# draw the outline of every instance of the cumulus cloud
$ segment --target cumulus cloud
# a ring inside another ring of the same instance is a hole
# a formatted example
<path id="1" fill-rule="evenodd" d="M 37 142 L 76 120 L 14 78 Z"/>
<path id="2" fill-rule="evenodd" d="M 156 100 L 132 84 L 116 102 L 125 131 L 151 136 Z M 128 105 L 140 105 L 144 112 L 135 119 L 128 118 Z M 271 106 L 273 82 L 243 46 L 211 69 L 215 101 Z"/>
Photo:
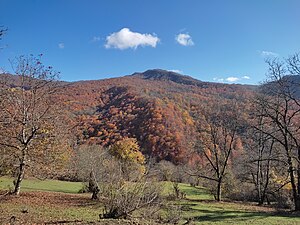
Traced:
<path id="1" fill-rule="evenodd" d="M 60 49 L 64 49 L 65 47 L 64 43 L 59 43 L 58 46 Z"/>
<path id="2" fill-rule="evenodd" d="M 144 34 L 130 31 L 130 29 L 126 28 L 124 28 L 119 31 L 114 33 L 113 33 L 106 37 L 106 41 L 105 48 L 114 48 L 123 50 L 128 48 L 132 48 L 135 49 L 140 46 L 150 46 L 155 48 L 157 44 L 160 40 L 155 34 Z"/>
<path id="3" fill-rule="evenodd" d="M 193 40 L 192 42 L 192 38 L 189 34 L 185 33 L 181 33 L 175 36 L 175 40 L 181 45 L 186 46 L 193 46 L 194 44 Z"/>
<path id="4" fill-rule="evenodd" d="M 280 54 L 270 51 L 261 51 L 260 54 L 262 57 L 278 57 L 279 55 Z"/>

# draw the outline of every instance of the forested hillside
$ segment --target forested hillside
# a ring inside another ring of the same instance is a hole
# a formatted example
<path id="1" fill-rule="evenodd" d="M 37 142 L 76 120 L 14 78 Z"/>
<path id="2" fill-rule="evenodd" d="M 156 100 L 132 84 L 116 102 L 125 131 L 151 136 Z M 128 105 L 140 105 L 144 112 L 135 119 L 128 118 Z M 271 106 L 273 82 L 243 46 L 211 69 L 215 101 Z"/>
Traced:
<path id="1" fill-rule="evenodd" d="M 148 71 L 118 78 L 94 81 L 83 81 L 67 84 L 61 97 L 75 117 L 78 142 L 108 146 L 126 137 L 132 137 L 137 138 L 143 153 L 159 160 L 164 159 L 177 163 L 194 160 L 199 134 L 198 130 L 207 123 L 204 111 L 214 114 L 214 110 L 222 103 L 235 104 L 241 112 L 249 107 L 249 99 L 256 87 L 251 86 L 202 82 L 198 80 L 172 72 L 161 70 L 148 70 Z"/>

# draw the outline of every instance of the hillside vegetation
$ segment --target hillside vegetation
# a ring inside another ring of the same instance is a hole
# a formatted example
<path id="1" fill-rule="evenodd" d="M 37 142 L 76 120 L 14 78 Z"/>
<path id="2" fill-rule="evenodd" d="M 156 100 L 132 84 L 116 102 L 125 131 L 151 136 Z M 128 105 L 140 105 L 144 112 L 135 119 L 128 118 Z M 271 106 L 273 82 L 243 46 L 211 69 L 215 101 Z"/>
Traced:
<path id="1" fill-rule="evenodd" d="M 61 97 L 65 103 L 76 116 L 75 120 L 79 123 L 77 137 L 81 143 L 98 144 L 104 146 L 108 146 L 126 137 L 132 137 L 137 138 L 143 153 L 159 160 L 165 159 L 176 163 L 189 161 L 193 159 L 195 146 L 198 138 L 197 129 L 207 123 L 203 111 L 208 108 L 208 110 L 222 103 L 227 102 L 237 105 L 242 114 L 250 105 L 249 99 L 253 94 L 254 86 L 232 85 L 202 82 L 187 76 L 163 70 L 150 70 L 143 73 L 136 73 L 130 76 L 119 78 L 96 81 L 85 81 L 72 83 L 67 85 L 64 93 Z"/>

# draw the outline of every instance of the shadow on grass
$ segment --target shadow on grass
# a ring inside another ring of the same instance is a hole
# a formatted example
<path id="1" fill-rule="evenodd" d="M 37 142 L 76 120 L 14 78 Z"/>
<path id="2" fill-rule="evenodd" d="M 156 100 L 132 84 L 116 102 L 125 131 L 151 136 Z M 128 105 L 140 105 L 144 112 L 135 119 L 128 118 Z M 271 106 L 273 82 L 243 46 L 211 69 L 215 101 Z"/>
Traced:
<path id="1" fill-rule="evenodd" d="M 269 217 L 275 215 L 265 213 L 249 212 L 243 212 L 231 211 L 217 212 L 213 212 L 209 210 L 196 210 L 206 215 L 201 216 L 197 216 L 193 217 L 194 221 L 199 221 L 197 222 L 206 221 L 215 222 L 219 221 L 230 220 L 238 221 L 253 220 L 261 219 Z"/>
<path id="2" fill-rule="evenodd" d="M 183 210 L 193 215 L 189 216 L 193 221 L 198 222 L 214 222 L 225 221 L 230 222 L 234 221 L 239 222 L 249 220 L 262 220 L 267 218 L 277 216 L 275 217 L 280 217 L 283 219 L 299 219 L 300 213 L 298 212 L 255 212 L 251 212 L 235 210 L 230 210 L 214 207 L 207 206 L 207 209 L 202 209 L 192 208 L 199 206 L 197 203 L 188 202 L 190 203 L 182 204 Z"/>

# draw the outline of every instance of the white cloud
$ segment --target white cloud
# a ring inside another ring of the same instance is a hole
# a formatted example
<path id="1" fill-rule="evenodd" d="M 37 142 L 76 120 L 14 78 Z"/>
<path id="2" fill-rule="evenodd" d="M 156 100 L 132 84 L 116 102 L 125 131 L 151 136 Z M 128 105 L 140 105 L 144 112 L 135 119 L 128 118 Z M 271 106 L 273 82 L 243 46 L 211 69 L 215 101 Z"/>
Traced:
<path id="1" fill-rule="evenodd" d="M 64 49 L 65 47 L 64 43 L 59 43 L 58 46 L 60 49 Z"/>
<path id="2" fill-rule="evenodd" d="M 262 57 L 278 57 L 279 55 L 280 54 L 270 51 L 261 51 L 260 54 Z"/>
<path id="3" fill-rule="evenodd" d="M 249 80 L 251 79 L 250 76 L 245 76 L 247 75 L 240 77 L 230 76 L 226 78 L 222 78 L 216 77 L 213 78 L 213 81 L 220 82 L 229 82 L 231 83 L 240 81 L 245 80 Z"/>
<path id="4" fill-rule="evenodd" d="M 169 70 L 169 71 L 182 74 L 183 72 L 183 71 L 175 69 L 171 69 L 173 70 Z"/>
<path id="5" fill-rule="evenodd" d="M 155 35 L 149 34 L 143 34 L 135 32 L 130 31 L 130 29 L 126 28 L 124 28 L 119 31 L 114 33 L 113 33 L 106 37 L 106 41 L 105 48 L 114 48 L 123 50 L 128 48 L 132 48 L 135 49 L 139 46 L 147 46 L 156 47 L 157 43 L 161 40 L 154 34 Z"/>
<path id="6" fill-rule="evenodd" d="M 234 77 L 230 76 L 232 77 L 227 77 L 225 80 L 229 82 L 235 82 L 240 80 L 240 78 L 236 77 Z"/>
<path id="7" fill-rule="evenodd" d="M 193 46 L 194 44 L 190 35 L 186 33 L 181 33 L 175 36 L 175 40 L 181 45 L 186 46 Z"/>
<path id="8" fill-rule="evenodd" d="M 246 79 L 249 80 L 251 78 L 248 76 L 243 76 L 242 79 Z"/>

